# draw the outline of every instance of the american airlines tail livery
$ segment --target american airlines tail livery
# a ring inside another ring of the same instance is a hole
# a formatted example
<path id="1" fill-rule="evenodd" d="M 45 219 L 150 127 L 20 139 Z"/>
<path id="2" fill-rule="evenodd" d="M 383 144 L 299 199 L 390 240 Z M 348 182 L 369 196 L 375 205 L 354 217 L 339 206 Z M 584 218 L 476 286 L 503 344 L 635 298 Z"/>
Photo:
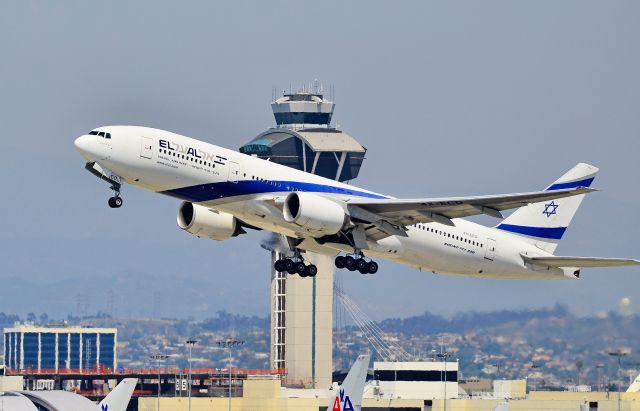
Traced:
<path id="1" fill-rule="evenodd" d="M 275 263 L 276 270 L 305 277 L 317 275 L 317 267 L 304 261 L 304 250 L 335 256 L 335 266 L 364 274 L 378 272 L 378 265 L 373 259 L 385 259 L 433 273 L 487 278 L 520 279 L 579 279 L 581 268 L 638 265 L 640 261 L 633 259 L 557 256 L 554 252 L 586 194 L 596 190 L 590 188 L 598 169 L 592 165 L 579 163 L 542 191 L 501 195 L 441 198 L 398 199 L 294 169 L 163 130 L 131 126 L 108 126 L 95 129 L 75 139 L 75 146 L 86 161 L 86 169 L 110 185 L 115 194 L 107 203 L 113 208 L 122 207 L 121 186 L 126 183 L 183 200 L 178 211 L 177 223 L 180 228 L 196 236 L 220 241 L 246 233 L 246 229 L 269 231 L 286 237 L 291 256 Z M 503 220 L 494 227 L 485 227 L 462 218 L 482 214 Z M 502 210 L 517 209 L 504 220 Z"/>
<path id="2" fill-rule="evenodd" d="M 362 402 L 368 367 L 370 359 L 370 355 L 359 355 L 349 371 L 344 381 L 340 386 L 337 394 L 331 397 L 326 411 L 361 411 Z"/>

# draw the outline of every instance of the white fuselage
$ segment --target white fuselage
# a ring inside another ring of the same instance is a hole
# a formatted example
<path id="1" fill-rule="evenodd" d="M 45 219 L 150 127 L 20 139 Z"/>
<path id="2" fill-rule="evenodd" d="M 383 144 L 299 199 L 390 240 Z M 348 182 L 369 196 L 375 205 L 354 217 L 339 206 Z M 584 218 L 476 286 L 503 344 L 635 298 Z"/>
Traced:
<path id="1" fill-rule="evenodd" d="M 380 194 L 297 170 L 187 137 L 157 129 L 128 126 L 113 126 L 96 129 L 110 132 L 111 138 L 107 139 L 92 135 L 83 136 L 76 140 L 76 145 L 87 161 L 98 163 L 107 175 L 111 175 L 137 187 L 172 196 L 230 214 L 250 225 L 287 236 L 300 237 L 300 228 L 284 219 L 281 205 L 272 200 L 291 191 L 308 191 L 331 198 L 346 200 L 357 197 L 378 198 L 391 198 Z M 573 279 L 572 270 L 528 265 L 520 255 L 544 256 L 549 254 L 526 242 L 516 235 L 461 219 L 454 219 L 454 227 L 435 223 L 419 224 L 408 227 L 407 237 L 391 236 L 375 242 L 369 240 L 365 255 L 393 261 L 425 271 L 443 274 L 491 278 L 544 279 Z M 351 247 L 332 244 L 322 246 L 309 237 L 301 244 L 301 248 L 334 255 L 341 251 L 352 252 Z"/>

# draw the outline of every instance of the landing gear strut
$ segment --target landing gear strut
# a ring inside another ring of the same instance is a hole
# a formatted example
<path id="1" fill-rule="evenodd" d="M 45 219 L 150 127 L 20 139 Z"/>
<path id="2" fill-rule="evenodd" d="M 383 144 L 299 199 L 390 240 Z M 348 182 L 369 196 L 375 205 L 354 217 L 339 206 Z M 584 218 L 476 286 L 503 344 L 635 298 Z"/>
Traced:
<path id="1" fill-rule="evenodd" d="M 112 173 L 109 177 L 105 174 L 105 169 L 99 166 L 94 162 L 89 162 L 85 164 L 85 169 L 95 176 L 106 182 L 110 183 L 110 189 L 114 191 L 114 196 L 108 199 L 108 204 L 110 208 L 119 208 L 123 205 L 123 201 L 120 195 L 121 183 L 121 178 Z"/>
<path id="2" fill-rule="evenodd" d="M 340 256 L 340 255 L 335 258 L 335 266 L 340 269 L 345 268 L 350 271 L 358 271 L 362 274 L 375 274 L 378 270 L 378 265 L 374 260 L 368 261 L 361 255 L 356 255 L 356 258 L 350 255 L 344 256 Z"/>
<path id="3" fill-rule="evenodd" d="M 318 270 L 314 264 L 305 264 L 305 262 L 301 251 L 298 247 L 302 240 L 290 237 L 286 237 L 289 248 L 293 253 L 293 258 L 286 258 L 275 261 L 274 268 L 277 272 L 286 272 L 291 275 L 297 274 L 301 277 L 316 277 Z"/>

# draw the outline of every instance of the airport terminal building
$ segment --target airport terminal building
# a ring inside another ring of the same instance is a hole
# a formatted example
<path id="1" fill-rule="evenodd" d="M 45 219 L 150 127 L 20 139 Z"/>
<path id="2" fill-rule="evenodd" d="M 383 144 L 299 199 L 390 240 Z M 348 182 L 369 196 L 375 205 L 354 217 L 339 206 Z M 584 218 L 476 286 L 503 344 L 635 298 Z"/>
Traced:
<path id="1" fill-rule="evenodd" d="M 44 327 L 29 325 L 18 325 L 12 328 L 4 328 L 4 365 L 7 370 L 35 370 L 39 372 L 45 370 L 57 372 L 64 370 L 84 370 L 104 368 L 114 370 L 117 365 L 116 347 L 117 343 L 117 328 L 55 327 Z"/>

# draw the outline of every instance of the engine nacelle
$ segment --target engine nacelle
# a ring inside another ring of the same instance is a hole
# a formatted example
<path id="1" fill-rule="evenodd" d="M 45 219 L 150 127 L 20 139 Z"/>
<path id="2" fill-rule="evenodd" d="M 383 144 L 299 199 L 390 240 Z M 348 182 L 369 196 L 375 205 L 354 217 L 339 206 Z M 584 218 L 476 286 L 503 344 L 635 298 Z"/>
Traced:
<path id="1" fill-rule="evenodd" d="M 220 241 L 225 240 L 237 234 L 239 226 L 236 218 L 230 214 L 221 212 L 212 211 L 206 207 L 188 202 L 183 202 L 179 209 L 177 217 L 177 225 L 182 229 L 198 237 Z"/>
<path id="2" fill-rule="evenodd" d="M 324 197 L 315 194 L 303 192 L 292 192 L 286 197 L 283 209 L 283 213 L 285 221 L 295 224 L 311 235 L 328 235 L 335 234 L 347 226 L 350 217 L 345 212 L 341 205 Z"/>

